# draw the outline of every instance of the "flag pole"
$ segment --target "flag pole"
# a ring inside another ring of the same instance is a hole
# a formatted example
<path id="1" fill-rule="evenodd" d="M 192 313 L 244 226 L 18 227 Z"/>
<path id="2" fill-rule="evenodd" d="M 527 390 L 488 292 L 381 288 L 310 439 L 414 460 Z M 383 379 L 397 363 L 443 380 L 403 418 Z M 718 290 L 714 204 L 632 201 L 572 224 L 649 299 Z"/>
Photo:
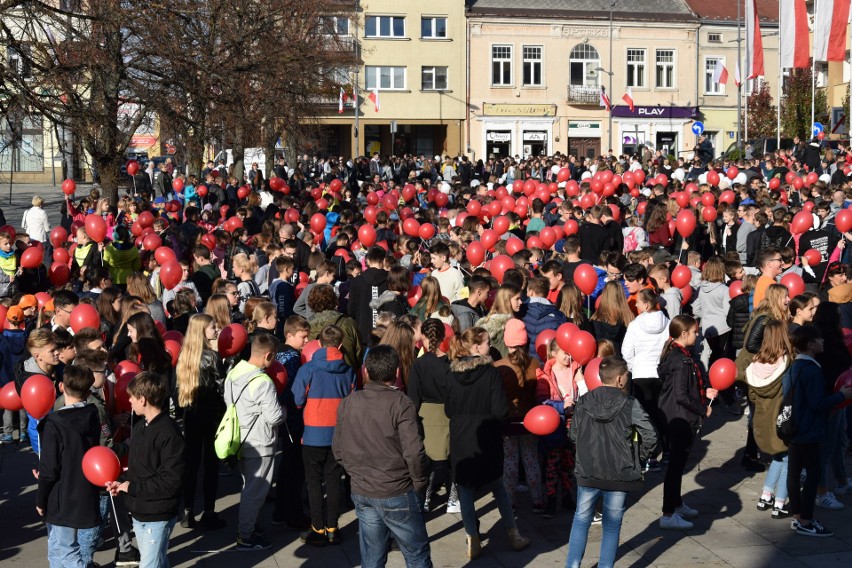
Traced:
<path id="1" fill-rule="evenodd" d="M 742 89 L 741 84 L 737 86 L 737 146 L 738 150 L 743 150 L 742 139 Z M 737 37 L 737 65 L 740 66 L 742 62 L 742 0 L 737 0 L 737 14 L 738 30 Z"/>
<path id="2" fill-rule="evenodd" d="M 782 27 L 782 16 L 783 12 L 782 7 L 783 2 L 779 1 L 779 38 L 778 42 L 779 72 L 779 79 L 777 97 L 777 108 L 776 131 L 776 149 L 780 151 L 781 127 L 781 103 L 783 92 L 783 65 L 781 52 L 782 50 L 781 39 L 780 39 Z"/>
<path id="3" fill-rule="evenodd" d="M 811 106 L 810 137 L 813 137 L 813 132 L 815 116 L 815 72 L 816 54 L 814 50 L 812 54 L 812 73 L 811 96 Z M 816 19 L 818 12 L 819 0 L 815 0 L 814 5 L 814 29 L 816 32 Z"/>
<path id="4" fill-rule="evenodd" d="M 748 132 L 748 98 L 750 93 L 749 84 L 749 80 L 752 73 L 750 56 L 752 47 L 749 40 L 747 31 L 746 32 L 745 59 L 744 71 L 745 79 L 741 78 L 741 82 L 745 86 L 743 99 L 744 113 L 744 146 L 749 137 Z M 752 36 L 757 32 L 754 29 L 754 22 L 745 21 L 746 31 L 750 23 L 752 26 Z M 743 147 L 742 156 L 744 159 L 745 152 Z M 746 9 L 746 19 L 748 19 L 748 12 Z M 752 0 L 744 0 L 749 3 Z M 752 42 L 755 40 L 752 38 Z"/>

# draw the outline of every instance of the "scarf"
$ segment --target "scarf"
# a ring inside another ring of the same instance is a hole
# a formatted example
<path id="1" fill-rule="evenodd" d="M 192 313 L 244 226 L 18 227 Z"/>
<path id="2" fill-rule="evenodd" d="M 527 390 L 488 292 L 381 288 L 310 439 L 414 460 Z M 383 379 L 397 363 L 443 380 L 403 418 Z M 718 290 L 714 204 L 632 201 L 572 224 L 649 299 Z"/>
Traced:
<path id="1" fill-rule="evenodd" d="M 0 256 L 4 259 L 8 259 L 15 256 L 15 252 L 12 250 L 8 251 L 10 252 L 5 252 L 0 250 Z"/>
<path id="2" fill-rule="evenodd" d="M 703 405 L 708 405 L 708 400 L 706 397 L 706 384 L 700 368 L 696 362 L 692 358 L 691 354 L 682 346 L 676 342 L 672 342 L 673 347 L 679 350 L 681 354 L 689 360 L 698 379 L 700 396 Z"/>

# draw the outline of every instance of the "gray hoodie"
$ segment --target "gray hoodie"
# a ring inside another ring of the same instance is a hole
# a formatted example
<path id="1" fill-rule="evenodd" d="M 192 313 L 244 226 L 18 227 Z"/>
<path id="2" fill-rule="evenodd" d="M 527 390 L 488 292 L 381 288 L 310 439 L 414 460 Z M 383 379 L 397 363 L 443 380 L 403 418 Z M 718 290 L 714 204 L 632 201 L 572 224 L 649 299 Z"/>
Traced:
<path id="1" fill-rule="evenodd" d="M 272 457 L 275 453 L 277 434 L 277 426 L 283 422 L 286 417 L 286 410 L 279 404 L 274 383 L 261 369 L 245 361 L 241 361 L 229 372 L 224 385 L 224 399 L 226 404 L 231 404 L 235 399 L 238 418 L 243 440 L 241 451 L 241 458 Z"/>
<path id="2" fill-rule="evenodd" d="M 727 316 L 730 304 L 729 287 L 723 283 L 702 281 L 696 299 L 693 304 L 693 315 L 701 320 L 701 329 L 704 337 L 714 337 L 729 332 L 730 328 L 727 322 Z"/>

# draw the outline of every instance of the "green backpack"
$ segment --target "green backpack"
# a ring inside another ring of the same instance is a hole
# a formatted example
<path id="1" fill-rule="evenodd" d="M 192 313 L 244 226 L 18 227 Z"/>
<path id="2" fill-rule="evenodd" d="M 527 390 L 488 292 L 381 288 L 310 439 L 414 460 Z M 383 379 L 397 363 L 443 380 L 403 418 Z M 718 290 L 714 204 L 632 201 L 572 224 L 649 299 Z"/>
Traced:
<path id="1" fill-rule="evenodd" d="M 259 374 L 250 379 L 247 383 L 240 391 L 235 400 L 233 397 L 233 385 L 234 381 L 231 381 L 231 394 L 232 402 L 227 405 L 225 413 L 217 429 L 214 442 L 214 446 L 215 452 L 219 459 L 223 460 L 234 457 L 238 457 L 240 451 L 243 443 L 236 405 L 243 393 L 254 380 L 263 374 Z M 249 435 L 259 415 L 255 415 L 249 427 L 246 437 Z"/>

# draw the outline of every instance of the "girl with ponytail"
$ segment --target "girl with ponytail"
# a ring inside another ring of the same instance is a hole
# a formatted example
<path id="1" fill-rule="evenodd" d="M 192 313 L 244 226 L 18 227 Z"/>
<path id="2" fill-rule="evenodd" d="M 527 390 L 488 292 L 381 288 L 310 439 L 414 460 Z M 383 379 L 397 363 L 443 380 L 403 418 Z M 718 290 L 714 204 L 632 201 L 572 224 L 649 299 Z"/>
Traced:
<path id="1" fill-rule="evenodd" d="M 704 417 L 710 415 L 712 409 L 705 401 L 714 398 L 719 394 L 715 389 L 707 388 L 702 394 L 703 382 L 700 369 L 691 356 L 690 350 L 694 347 L 698 333 L 698 322 L 690 316 L 678 315 L 669 324 L 669 337 L 663 349 L 657 373 L 662 381 L 659 405 L 666 419 L 670 453 L 669 463 L 665 477 L 662 513 L 659 526 L 664 529 L 681 530 L 691 529 L 694 525 L 685 519 L 697 516 L 699 512 L 685 505 L 681 497 L 681 482 L 691 447 Z"/>

